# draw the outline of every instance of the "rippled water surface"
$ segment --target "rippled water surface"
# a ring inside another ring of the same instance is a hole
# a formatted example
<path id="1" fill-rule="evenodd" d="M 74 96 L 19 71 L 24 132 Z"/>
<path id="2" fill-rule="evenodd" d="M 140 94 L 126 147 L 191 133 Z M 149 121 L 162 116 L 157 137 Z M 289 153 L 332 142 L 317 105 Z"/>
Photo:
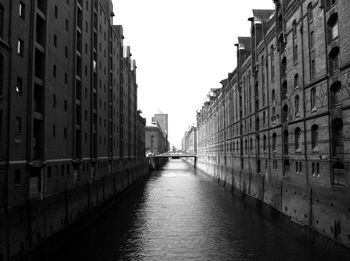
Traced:
<path id="1" fill-rule="evenodd" d="M 304 242 L 282 222 L 266 218 L 255 209 L 247 205 L 241 199 L 233 197 L 231 193 L 213 182 L 206 177 L 194 171 L 192 167 L 180 160 L 171 160 L 162 171 L 153 173 L 146 183 L 138 187 L 123 199 L 111 210 L 88 229 L 62 249 L 55 259 L 60 260 L 187 260 L 322 260 L 323 255 L 321 250 Z"/>

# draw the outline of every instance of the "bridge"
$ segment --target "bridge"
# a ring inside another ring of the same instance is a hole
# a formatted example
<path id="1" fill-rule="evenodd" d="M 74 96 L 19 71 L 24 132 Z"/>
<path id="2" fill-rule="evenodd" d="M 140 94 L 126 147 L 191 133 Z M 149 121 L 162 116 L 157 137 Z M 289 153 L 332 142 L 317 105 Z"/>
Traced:
<path id="1" fill-rule="evenodd" d="M 164 158 L 171 158 L 175 159 L 184 158 L 194 158 L 194 168 L 196 168 L 197 159 L 197 155 L 181 151 L 180 152 L 178 151 L 174 152 L 168 151 L 170 152 L 161 153 L 163 154 L 151 155 L 150 155 L 146 157 L 150 160 L 156 160 Z"/>

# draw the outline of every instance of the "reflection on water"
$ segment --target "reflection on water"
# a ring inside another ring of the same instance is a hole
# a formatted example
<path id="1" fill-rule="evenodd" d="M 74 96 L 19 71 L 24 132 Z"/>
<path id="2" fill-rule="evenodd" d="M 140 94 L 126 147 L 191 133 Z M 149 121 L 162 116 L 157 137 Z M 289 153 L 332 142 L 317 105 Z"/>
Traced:
<path id="1" fill-rule="evenodd" d="M 249 207 L 239 199 L 234 198 L 231 193 L 218 186 L 202 175 L 197 175 L 191 167 L 180 160 L 171 160 L 165 167 L 163 171 L 153 173 L 151 177 L 145 184 L 141 185 L 104 216 L 97 222 L 62 249 L 54 260 L 182 260 L 323 260 L 321 250 L 316 247 L 300 241 L 293 231 L 278 221 L 267 220 L 253 208 Z"/>

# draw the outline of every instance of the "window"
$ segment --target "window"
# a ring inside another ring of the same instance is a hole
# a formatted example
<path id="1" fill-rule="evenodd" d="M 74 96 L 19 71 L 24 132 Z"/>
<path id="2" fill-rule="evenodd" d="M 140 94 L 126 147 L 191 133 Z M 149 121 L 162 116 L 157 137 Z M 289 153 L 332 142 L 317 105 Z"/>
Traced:
<path id="1" fill-rule="evenodd" d="M 272 102 L 275 102 L 275 90 L 273 88 L 272 93 Z"/>
<path id="2" fill-rule="evenodd" d="M 22 133 L 22 121 L 21 117 L 16 117 L 16 133 L 17 135 Z"/>
<path id="3" fill-rule="evenodd" d="M 312 148 L 313 150 L 317 148 L 318 148 L 318 126 L 314 124 L 313 126 L 312 124 L 311 131 L 311 140 Z"/>
<path id="4" fill-rule="evenodd" d="M 14 181 L 14 185 L 17 186 L 21 185 L 21 170 L 19 169 L 15 169 Z"/>
<path id="5" fill-rule="evenodd" d="M 299 116 L 300 106 L 299 100 L 299 96 L 297 94 L 295 97 L 295 115 L 298 116 Z"/>
<path id="6" fill-rule="evenodd" d="M 285 155 L 289 154 L 289 134 L 287 130 L 285 130 L 283 135 L 284 147 L 284 154 L 287 154 Z"/>
<path id="7" fill-rule="evenodd" d="M 64 138 L 67 138 L 67 128 L 64 128 Z"/>
<path id="8" fill-rule="evenodd" d="M 56 106 L 56 95 L 53 95 L 52 98 L 53 104 L 53 108 L 57 107 Z"/>
<path id="9" fill-rule="evenodd" d="M 68 31 L 69 23 L 67 19 L 65 21 L 65 30 Z"/>
<path id="10" fill-rule="evenodd" d="M 300 128 L 296 128 L 295 131 L 295 149 L 296 151 L 300 151 L 301 149 L 301 140 L 300 142 L 301 136 L 301 132 Z"/>
<path id="11" fill-rule="evenodd" d="M 55 33 L 54 38 L 54 47 L 57 47 L 57 35 Z"/>
<path id="12" fill-rule="evenodd" d="M 22 17 L 20 18 L 25 19 L 25 4 L 22 2 L 20 2 L 18 11 L 19 17 Z"/>
<path id="13" fill-rule="evenodd" d="M 52 168 L 50 165 L 47 169 L 47 180 L 51 180 L 52 176 Z"/>
<path id="14" fill-rule="evenodd" d="M 24 48 L 24 44 L 23 40 L 19 39 L 18 38 L 17 47 L 17 53 L 19 56 L 23 56 Z"/>
<path id="15" fill-rule="evenodd" d="M 68 48 L 69 47 L 65 46 L 65 57 L 68 58 Z"/>
<path id="16" fill-rule="evenodd" d="M 339 33 L 338 28 L 338 15 L 337 13 L 333 13 L 329 18 L 327 22 L 328 32 L 328 40 L 329 44 L 331 42 L 338 37 Z"/>
<path id="17" fill-rule="evenodd" d="M 16 94 L 20 96 L 22 95 L 23 87 L 23 83 L 22 78 L 18 77 L 17 79 L 16 88 Z"/>
<path id="18" fill-rule="evenodd" d="M 275 151 L 276 151 L 276 147 L 277 137 L 276 133 L 273 133 L 272 138 L 272 150 Z"/>
<path id="19" fill-rule="evenodd" d="M 341 90 L 342 88 L 341 83 L 342 82 L 338 81 L 334 83 L 333 83 L 331 87 L 331 104 L 332 108 L 334 108 L 342 105 L 342 100 L 343 98 L 341 96 Z"/>
<path id="20" fill-rule="evenodd" d="M 294 88 L 298 88 L 299 86 L 299 78 L 298 74 L 295 74 L 294 77 Z"/>
<path id="21" fill-rule="evenodd" d="M 4 9 L 2 5 L 0 3 L 0 37 L 3 38 L 4 34 L 3 36 L 4 32 L 4 24 L 5 20 L 4 15 Z"/>
<path id="22" fill-rule="evenodd" d="M 311 110 L 315 110 L 316 108 L 316 88 L 312 88 L 311 91 L 311 96 L 310 94 L 311 98 Z"/>
<path id="23" fill-rule="evenodd" d="M 65 100 L 64 103 L 64 111 L 67 112 L 67 100 Z"/>
<path id="24" fill-rule="evenodd" d="M 320 172 L 319 172 L 320 170 L 319 163 L 314 163 L 313 161 L 312 166 L 312 175 L 315 176 L 319 177 L 320 176 Z"/>
<path id="25" fill-rule="evenodd" d="M 52 137 L 55 137 L 56 135 L 56 129 L 55 125 L 52 125 Z"/>
<path id="26" fill-rule="evenodd" d="M 54 8 L 54 12 L 55 18 L 58 18 L 58 8 L 56 5 Z"/>
<path id="27" fill-rule="evenodd" d="M 67 84 L 68 80 L 68 76 L 66 72 L 64 75 L 64 83 Z"/>
<path id="28" fill-rule="evenodd" d="M 296 21 L 293 21 L 292 29 L 293 37 L 293 61 L 296 62 L 298 58 L 298 53 L 297 36 L 297 26 Z"/>
<path id="29" fill-rule="evenodd" d="M 264 152 L 266 150 L 267 146 L 267 138 L 264 134 L 263 139 L 263 146 Z"/>
<path id="30" fill-rule="evenodd" d="M 332 49 L 329 55 L 329 65 L 330 75 L 334 75 L 334 74 L 339 68 L 339 47 L 336 47 Z"/>
<path id="31" fill-rule="evenodd" d="M 56 78 L 57 74 L 57 69 L 56 65 L 53 65 L 53 77 Z"/>

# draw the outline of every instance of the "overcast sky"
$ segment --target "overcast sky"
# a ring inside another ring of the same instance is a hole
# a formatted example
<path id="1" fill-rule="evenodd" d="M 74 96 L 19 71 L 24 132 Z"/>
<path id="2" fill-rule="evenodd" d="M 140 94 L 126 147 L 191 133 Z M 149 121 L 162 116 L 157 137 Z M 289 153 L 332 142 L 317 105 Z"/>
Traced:
<path id="1" fill-rule="evenodd" d="M 183 135 L 190 125 L 195 124 L 196 110 L 200 109 L 207 94 L 211 88 L 221 87 L 219 83 L 236 67 L 235 46 L 238 36 L 250 36 L 250 23 L 246 20 L 253 15 L 251 9 L 274 9 L 273 0 L 129 0 L 113 0 L 115 16 L 114 24 L 122 24 L 124 29 L 124 45 L 130 45 L 132 56 L 137 61 L 138 106 L 149 124 L 153 114 L 161 112 L 169 114 L 169 142 L 180 149 Z"/>

